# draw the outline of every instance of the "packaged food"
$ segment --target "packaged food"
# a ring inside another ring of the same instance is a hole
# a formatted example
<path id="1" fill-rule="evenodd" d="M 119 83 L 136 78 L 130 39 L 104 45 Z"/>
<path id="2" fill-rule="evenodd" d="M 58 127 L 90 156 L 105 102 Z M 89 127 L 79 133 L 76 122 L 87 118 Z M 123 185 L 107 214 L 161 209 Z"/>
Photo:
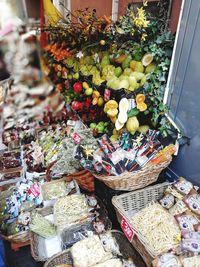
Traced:
<path id="1" fill-rule="evenodd" d="M 200 254 L 199 256 L 195 256 L 182 259 L 182 261 L 183 267 L 200 267 Z"/>
<path id="2" fill-rule="evenodd" d="M 99 263 L 99 264 L 92 266 L 95 267 L 124 267 L 124 266 L 121 260 L 119 259 L 111 259 L 106 261 L 102 263 Z"/>
<path id="3" fill-rule="evenodd" d="M 195 253 L 200 253 L 200 240 L 194 239 L 182 239 L 181 243 L 181 247 L 183 251 L 187 251 Z"/>
<path id="4" fill-rule="evenodd" d="M 198 232 L 200 231 L 200 223 L 199 223 L 195 225 L 194 226 L 194 230 Z"/>
<path id="5" fill-rule="evenodd" d="M 55 181 L 57 182 L 49 183 L 45 183 L 42 187 L 42 191 L 43 197 L 45 200 L 49 200 L 56 199 L 65 195 L 66 191 L 66 185 L 65 181 Z"/>
<path id="6" fill-rule="evenodd" d="M 57 200 L 54 206 L 54 212 L 55 224 L 60 227 L 66 227 L 71 225 L 74 223 L 83 222 L 93 218 L 93 214 L 89 212 L 90 210 L 86 197 L 82 194 L 78 195 L 72 195 L 66 196 Z"/>
<path id="7" fill-rule="evenodd" d="M 184 195 L 190 194 L 189 193 L 193 188 L 193 184 L 182 177 L 180 177 L 177 182 L 176 181 L 173 185 L 178 191 L 179 192 Z"/>
<path id="8" fill-rule="evenodd" d="M 193 231 L 194 229 L 194 225 L 195 225 L 200 222 L 199 221 L 194 214 L 193 214 L 189 211 L 187 211 L 181 214 L 175 215 L 175 219 L 176 219 L 179 225 L 180 229 L 185 230 Z"/>
<path id="9" fill-rule="evenodd" d="M 174 186 L 171 185 L 169 186 L 168 186 L 165 192 L 168 193 L 172 194 L 177 200 L 182 200 L 183 199 L 183 195 L 176 190 L 177 189 L 172 187 Z"/>
<path id="10" fill-rule="evenodd" d="M 161 205 L 161 206 L 167 209 L 169 209 L 174 205 L 175 201 L 175 197 L 171 194 L 167 194 L 159 201 Z"/>
<path id="11" fill-rule="evenodd" d="M 45 238 L 49 238 L 55 236 L 56 234 L 56 227 L 48 220 L 41 215 L 37 213 L 34 213 L 31 218 L 30 229 L 32 231 Z"/>
<path id="12" fill-rule="evenodd" d="M 181 236 L 182 234 L 182 238 L 187 239 L 193 239 L 200 240 L 200 232 L 190 231 L 182 231 Z"/>
<path id="13" fill-rule="evenodd" d="M 106 232 L 105 234 L 101 234 L 100 237 L 100 239 L 105 250 L 105 251 L 110 252 L 114 255 L 119 255 L 117 256 L 121 255 L 120 251 L 119 246 L 116 241 L 115 239 L 110 232 Z"/>
<path id="14" fill-rule="evenodd" d="M 72 246 L 71 251 L 74 267 L 91 267 L 95 265 L 96 264 L 101 263 L 112 258 L 112 254 L 111 252 L 107 252 L 105 251 L 99 238 L 96 234 L 94 236 L 84 239 L 78 242 Z"/>
<path id="15" fill-rule="evenodd" d="M 186 205 L 188 206 L 191 211 L 200 216 L 200 194 L 199 194 L 193 189 L 192 189 L 189 194 L 185 196 L 183 200 Z"/>
<path id="16" fill-rule="evenodd" d="M 174 216 L 182 213 L 188 210 L 188 209 L 186 205 L 182 200 L 178 200 L 176 204 L 169 209 L 170 214 L 172 214 Z"/>
<path id="17" fill-rule="evenodd" d="M 180 267 L 182 266 L 181 263 L 180 259 L 178 258 L 179 257 L 170 253 L 166 253 L 157 258 L 152 262 L 153 267 Z"/>

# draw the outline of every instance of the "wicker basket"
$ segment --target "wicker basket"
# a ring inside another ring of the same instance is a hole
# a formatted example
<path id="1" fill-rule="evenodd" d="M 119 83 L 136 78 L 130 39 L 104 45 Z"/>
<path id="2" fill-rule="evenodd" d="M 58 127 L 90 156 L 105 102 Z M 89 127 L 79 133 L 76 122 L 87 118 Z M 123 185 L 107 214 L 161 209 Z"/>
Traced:
<path id="1" fill-rule="evenodd" d="M 70 250 L 66 250 L 64 251 L 59 253 L 50 258 L 44 265 L 44 267 L 54 267 L 58 265 L 64 264 L 68 264 L 69 266 L 73 266 L 72 264 L 72 260 L 70 254 Z"/>
<path id="2" fill-rule="evenodd" d="M 89 192 L 94 192 L 94 176 L 89 171 L 85 170 L 80 170 L 82 171 L 79 171 L 69 175 L 64 175 L 63 178 L 64 179 L 67 181 L 71 181 L 72 179 L 76 180 L 79 186 L 83 189 Z M 48 167 L 46 173 L 46 180 L 49 181 L 51 180 L 51 174 L 50 176 L 51 171 L 51 167 L 57 162 L 55 161 L 49 166 Z"/>
<path id="3" fill-rule="evenodd" d="M 167 182 L 164 183 L 155 185 L 156 186 L 151 186 L 141 190 L 139 190 L 132 192 L 113 197 L 112 200 L 113 205 L 114 205 L 119 223 L 121 224 L 122 218 L 125 218 L 127 222 L 131 225 L 131 223 L 129 219 L 130 213 L 134 211 L 138 211 L 146 207 L 146 205 L 152 201 L 158 200 L 158 199 L 162 198 L 163 194 L 169 183 Z M 151 253 L 142 241 L 135 235 L 132 240 L 131 242 L 132 244 L 142 257 L 148 267 L 151 267 L 152 262 L 154 258 Z"/>
<path id="4" fill-rule="evenodd" d="M 30 238 L 31 254 L 35 261 L 39 261 L 44 262 L 48 260 L 48 258 L 43 257 L 39 256 L 38 249 L 39 236 L 36 233 L 32 232 L 30 234 Z M 101 200 L 97 197 L 98 203 L 100 207 L 100 212 L 99 210 L 100 215 L 100 219 L 105 223 L 106 230 L 110 230 L 112 228 L 112 224 L 110 220 L 107 215 L 107 211 Z M 53 208 L 54 207 L 50 206 L 48 207 L 37 209 L 37 212 L 41 214 L 43 216 L 49 216 L 47 215 L 53 214 Z"/>
<path id="5" fill-rule="evenodd" d="M 133 248 L 127 240 L 125 236 L 122 232 L 115 230 L 111 230 L 112 235 L 116 240 L 118 244 L 123 257 L 125 258 L 129 258 L 131 257 L 135 263 L 137 267 L 146 267 L 142 259 L 135 249 Z M 61 253 L 58 253 L 58 254 L 54 256 L 45 263 L 44 267 L 54 267 L 59 264 L 69 264 L 69 266 L 74 266 L 71 264 L 73 264 L 71 259 L 70 256 L 70 250 L 66 250 Z"/>
<path id="6" fill-rule="evenodd" d="M 40 257 L 38 253 L 38 244 L 39 240 L 38 239 L 38 235 L 36 233 L 32 232 L 30 234 L 30 240 L 31 254 L 35 261 L 43 261 L 43 262 L 47 260 L 48 259 L 44 257 Z M 47 216 L 51 214 L 53 214 L 53 207 L 44 207 L 46 208 L 37 209 L 37 212 L 43 216 Z"/>
<path id="7" fill-rule="evenodd" d="M 28 231 L 24 231 L 13 235 L 7 236 L 1 234 L 1 237 L 5 240 L 9 242 L 20 244 L 18 243 L 24 243 L 29 241 L 30 239 L 30 232 Z"/>
<path id="8" fill-rule="evenodd" d="M 124 173 L 118 176 L 106 176 L 94 175 L 95 177 L 103 182 L 109 187 L 116 190 L 130 191 L 138 189 L 143 188 L 155 182 L 158 178 L 161 171 L 165 169 L 170 163 L 172 159 L 172 157 L 170 157 L 165 161 L 156 165 L 150 163 L 150 162 L 145 166 L 141 170 L 129 173 Z"/>
<path id="9" fill-rule="evenodd" d="M 81 188 L 89 192 L 94 192 L 94 178 L 93 173 L 92 175 L 89 171 L 85 170 L 81 170 L 83 171 L 80 171 L 70 175 L 68 175 L 68 179 L 69 178 L 75 179 Z"/>

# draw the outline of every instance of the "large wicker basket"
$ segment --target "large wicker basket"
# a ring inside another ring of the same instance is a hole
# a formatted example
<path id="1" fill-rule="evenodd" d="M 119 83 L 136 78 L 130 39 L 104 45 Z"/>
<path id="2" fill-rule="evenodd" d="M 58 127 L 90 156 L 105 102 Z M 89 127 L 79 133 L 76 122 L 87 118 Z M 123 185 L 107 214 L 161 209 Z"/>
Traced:
<path id="1" fill-rule="evenodd" d="M 112 235 L 116 240 L 118 244 L 123 257 L 125 258 L 129 258 L 131 257 L 135 263 L 136 266 L 139 267 L 146 267 L 145 264 L 140 256 L 137 252 L 130 244 L 127 240 L 125 236 L 122 232 L 115 230 L 111 230 Z M 61 253 L 56 254 L 56 255 L 51 258 L 45 263 L 44 267 L 54 267 L 59 264 L 69 264 L 69 266 L 73 266 L 72 263 L 73 265 L 72 260 L 70 263 L 70 250 L 66 250 Z"/>
<path id="2" fill-rule="evenodd" d="M 169 157 L 167 160 L 156 165 L 157 164 L 151 164 L 151 162 L 150 162 L 140 170 L 138 171 L 126 173 L 116 176 L 108 176 L 94 175 L 95 177 L 103 182 L 109 187 L 116 190 L 130 191 L 138 189 L 143 188 L 155 182 L 158 178 L 161 171 L 165 169 L 170 163 L 173 157 Z"/>
<path id="3" fill-rule="evenodd" d="M 115 208 L 117 216 L 117 218 L 120 224 L 121 224 L 122 218 L 125 218 L 127 222 L 131 225 L 131 223 L 129 219 L 130 215 L 133 211 L 138 211 L 142 209 L 147 206 L 147 204 L 151 202 L 159 199 L 162 198 L 163 194 L 169 183 L 167 182 L 164 183 L 155 185 L 156 186 L 151 186 L 141 190 L 139 190 L 132 192 L 123 194 L 118 196 L 114 196 L 112 199 L 112 202 Z M 148 248 L 148 245 L 144 244 L 140 238 L 136 235 L 135 234 L 131 242 L 132 244 L 142 257 L 148 267 L 152 267 L 152 262 L 154 258 Z"/>
<path id="4" fill-rule="evenodd" d="M 13 235 L 7 236 L 1 234 L 0 236 L 5 240 L 9 242 L 16 243 L 16 244 L 28 242 L 30 239 L 30 232 L 28 231 L 24 231 Z"/>
<path id="5" fill-rule="evenodd" d="M 71 264 L 73 264 L 70 253 L 70 250 L 66 250 L 64 251 L 59 253 L 50 258 L 44 265 L 44 267 L 54 267 L 58 265 L 64 264 L 68 265 L 67 264 L 70 266 L 74 266 Z"/>
<path id="6" fill-rule="evenodd" d="M 80 170 L 82 171 L 79 171 L 69 175 L 64 175 L 63 178 L 64 179 L 67 181 L 72 181 L 70 180 L 75 179 L 80 187 L 85 190 L 89 192 L 94 192 L 94 176 L 89 171 L 85 170 Z M 49 181 L 51 180 L 51 167 L 56 163 L 54 162 L 47 168 L 46 175 L 46 180 Z"/>
<path id="7" fill-rule="evenodd" d="M 37 233 L 31 232 L 30 234 L 30 238 L 31 254 L 35 261 L 40 262 L 38 261 L 44 262 L 48 260 L 49 259 L 45 257 L 41 257 L 39 254 L 38 247 L 39 237 Z M 97 197 L 96 197 L 98 201 L 100 208 L 99 215 L 100 213 L 100 219 L 104 222 L 106 231 L 107 230 L 109 230 L 112 228 L 112 224 L 109 218 L 108 217 L 107 211 L 104 205 L 101 200 Z M 40 209 L 37 209 L 37 212 L 41 214 L 43 216 L 47 216 L 51 214 L 53 214 L 53 207 L 51 206 L 43 208 Z M 74 229 L 76 228 L 74 225 Z M 72 227 L 68 230 L 72 229 Z M 75 225 L 78 226 L 78 225 L 79 224 Z"/>

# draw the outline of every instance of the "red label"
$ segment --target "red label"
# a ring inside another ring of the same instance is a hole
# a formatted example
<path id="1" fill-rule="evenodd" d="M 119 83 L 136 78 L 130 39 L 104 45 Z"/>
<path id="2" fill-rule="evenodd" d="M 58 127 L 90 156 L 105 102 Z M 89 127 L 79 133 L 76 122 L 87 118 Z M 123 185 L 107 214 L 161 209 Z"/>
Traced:
<path id="1" fill-rule="evenodd" d="M 132 228 L 129 223 L 128 223 L 124 217 L 123 216 L 121 223 L 121 227 L 124 233 L 129 241 L 130 242 L 132 241 L 134 234 L 134 232 Z"/>
<path id="2" fill-rule="evenodd" d="M 105 101 L 109 101 L 110 99 L 110 90 L 109 89 L 105 89 L 104 94 L 104 99 Z"/>
<path id="3" fill-rule="evenodd" d="M 37 185 L 33 185 L 29 188 L 28 193 L 29 195 L 33 195 L 36 199 L 40 194 L 40 191 L 38 186 Z"/>
<path id="4" fill-rule="evenodd" d="M 74 133 L 72 137 L 76 144 L 79 144 L 81 140 L 81 137 L 76 133 Z"/>

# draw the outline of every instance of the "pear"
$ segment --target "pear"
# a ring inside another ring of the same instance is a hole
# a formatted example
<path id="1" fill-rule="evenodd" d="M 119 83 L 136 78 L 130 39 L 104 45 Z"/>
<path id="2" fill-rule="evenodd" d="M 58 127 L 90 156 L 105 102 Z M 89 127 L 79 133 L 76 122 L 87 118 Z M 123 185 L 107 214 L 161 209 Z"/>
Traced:
<path id="1" fill-rule="evenodd" d="M 146 67 L 145 72 L 147 74 L 153 72 L 155 70 L 156 66 L 156 65 L 152 63 L 150 64 Z"/>
<path id="2" fill-rule="evenodd" d="M 122 63 L 122 68 L 124 69 L 128 68 L 132 59 L 132 58 L 129 54 Z"/>
<path id="3" fill-rule="evenodd" d="M 139 61 L 132 60 L 130 63 L 130 69 L 131 67 L 132 71 L 135 71 L 143 73 L 144 72 L 144 68 L 142 63 Z"/>
<path id="4" fill-rule="evenodd" d="M 128 78 L 129 84 L 132 88 L 136 88 L 137 82 L 136 78 L 133 76 L 131 76 Z"/>
<path id="5" fill-rule="evenodd" d="M 139 124 L 138 120 L 136 116 L 135 116 L 128 118 L 128 119 L 126 123 L 126 129 L 132 134 L 134 134 L 137 130 L 139 128 Z"/>
<path id="6" fill-rule="evenodd" d="M 126 68 L 123 73 L 123 74 L 128 76 L 132 73 L 132 69 L 130 68 Z"/>
<path id="7" fill-rule="evenodd" d="M 129 82 L 126 80 L 124 79 L 120 81 L 119 84 L 119 89 L 124 88 L 124 89 L 128 89 L 129 87 Z"/>
<path id="8" fill-rule="evenodd" d="M 144 73 L 138 72 L 134 71 L 136 72 L 133 72 L 130 76 L 136 77 L 135 78 L 137 82 L 141 80 L 145 75 Z"/>
<path id="9" fill-rule="evenodd" d="M 102 58 L 101 63 L 101 67 L 103 68 L 108 65 L 110 64 L 109 56 L 108 55 L 104 55 Z"/>
<path id="10" fill-rule="evenodd" d="M 120 82 L 122 80 L 127 80 L 128 82 L 129 76 L 122 74 L 119 78 Z"/>
<path id="11" fill-rule="evenodd" d="M 113 77 L 115 78 L 110 78 L 112 79 L 108 80 L 107 85 L 109 88 L 116 90 L 119 88 L 119 84 L 120 82 L 118 78 L 117 77 Z"/>
<path id="12" fill-rule="evenodd" d="M 139 125 L 138 131 L 142 133 L 142 134 L 146 134 L 147 132 L 150 128 L 148 125 L 141 125 L 140 127 Z"/>
<path id="13" fill-rule="evenodd" d="M 116 77 L 119 77 L 122 73 L 122 69 L 119 65 L 116 69 L 115 67 L 114 73 Z"/>

